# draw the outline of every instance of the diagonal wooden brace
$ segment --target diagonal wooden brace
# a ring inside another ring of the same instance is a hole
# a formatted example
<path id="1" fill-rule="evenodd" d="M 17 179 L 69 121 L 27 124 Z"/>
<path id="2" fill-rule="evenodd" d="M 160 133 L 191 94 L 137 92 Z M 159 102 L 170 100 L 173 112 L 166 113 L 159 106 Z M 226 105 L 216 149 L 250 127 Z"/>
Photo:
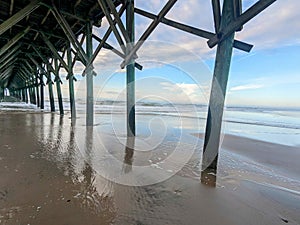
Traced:
<path id="1" fill-rule="evenodd" d="M 167 3 L 160 12 L 156 18 L 152 22 L 140 38 L 139 40 L 132 49 L 126 56 L 125 60 L 122 62 L 121 66 L 122 70 L 129 62 L 136 53 L 140 48 L 143 44 L 146 39 L 147 39 L 157 26 L 160 22 L 162 18 L 166 15 L 177 1 L 178 0 L 169 0 Z"/>
<path id="2" fill-rule="evenodd" d="M 211 38 L 207 42 L 209 47 L 212 48 L 220 42 L 222 41 L 230 35 L 240 28 L 246 23 L 257 15 L 265 9 L 276 1 L 277 0 L 261 0 L 257 2 L 242 14 L 236 19 L 223 29 L 221 30 Z"/>

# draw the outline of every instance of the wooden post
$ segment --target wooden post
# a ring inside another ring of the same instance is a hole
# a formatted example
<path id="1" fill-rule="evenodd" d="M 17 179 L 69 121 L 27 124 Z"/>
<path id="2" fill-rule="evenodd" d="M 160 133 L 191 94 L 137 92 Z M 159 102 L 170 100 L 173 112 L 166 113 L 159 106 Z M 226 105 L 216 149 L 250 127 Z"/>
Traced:
<path id="1" fill-rule="evenodd" d="M 87 68 L 86 83 L 87 92 L 86 103 L 86 125 L 89 126 L 93 126 L 94 109 L 93 94 L 93 73 L 92 66 L 89 66 L 89 68 Z M 92 33 L 92 25 L 90 21 L 89 20 L 86 24 L 86 50 L 87 56 L 89 60 L 92 58 L 93 54 Z"/>
<path id="2" fill-rule="evenodd" d="M 20 102 L 22 99 L 21 94 L 22 94 L 20 89 L 19 91 L 18 89 L 18 95 Z"/>
<path id="3" fill-rule="evenodd" d="M 25 102 L 26 102 L 25 93 L 25 89 L 23 87 L 21 91 L 22 91 L 22 101 Z"/>
<path id="4" fill-rule="evenodd" d="M 52 80 L 49 80 L 48 84 L 49 98 L 50 102 L 50 106 L 51 112 L 55 112 L 54 96 L 53 93 L 53 85 Z"/>
<path id="5" fill-rule="evenodd" d="M 4 87 L 3 89 L 0 85 L 0 99 L 1 101 L 4 97 Z"/>
<path id="6" fill-rule="evenodd" d="M 57 91 L 58 101 L 60 113 L 60 115 L 64 115 L 63 103 L 62 99 L 61 86 L 61 81 L 59 77 L 59 69 L 58 60 L 56 59 L 54 60 L 55 64 L 56 80 L 56 85 Z"/>
<path id="7" fill-rule="evenodd" d="M 28 90 L 29 89 L 25 88 L 25 102 L 28 103 L 29 102 L 28 95 Z"/>
<path id="8" fill-rule="evenodd" d="M 38 79 L 36 76 L 35 80 L 36 78 L 36 96 L 37 106 L 40 107 L 40 103 L 39 90 Z"/>
<path id="9" fill-rule="evenodd" d="M 43 109 L 44 109 L 44 85 L 43 78 L 43 74 L 40 74 L 40 108 Z"/>
<path id="10" fill-rule="evenodd" d="M 34 86 L 34 84 L 31 89 L 32 89 L 32 94 L 33 98 L 32 96 L 33 100 L 33 104 L 36 104 L 36 94 Z"/>
<path id="11" fill-rule="evenodd" d="M 76 109 L 75 105 L 74 88 L 74 79 L 72 61 L 71 49 L 70 42 L 67 51 L 67 57 L 69 72 L 68 76 L 69 78 L 69 92 L 70 102 L 71 118 L 74 119 L 76 118 Z"/>
<path id="12" fill-rule="evenodd" d="M 49 64 L 46 65 L 47 70 L 47 72 L 46 70 L 48 76 L 47 77 L 47 81 L 49 94 L 50 106 L 51 112 L 55 112 L 54 94 L 53 93 L 53 84 L 51 76 L 50 67 L 49 69 Z"/>
<path id="13" fill-rule="evenodd" d="M 134 63 L 135 65 L 135 60 L 132 58 L 129 62 L 129 63 L 126 67 L 126 75 L 127 73 L 126 79 L 127 87 L 126 85 L 127 97 L 127 136 L 135 136 L 136 132 L 135 121 L 135 68 Z M 135 30 L 134 9 L 134 0 L 129 0 L 127 5 L 126 12 L 126 29 L 131 43 L 127 43 L 126 50 L 126 54 L 130 54 L 133 45 L 135 41 Z"/>
<path id="14" fill-rule="evenodd" d="M 234 32 L 228 36 L 228 37 L 218 44 L 215 64 L 210 96 L 207 120 L 203 153 L 202 170 L 211 169 L 216 171 L 217 167 L 218 153 L 219 149 L 221 128 L 226 90 L 230 66 L 232 54 L 233 45 L 234 37 Z M 224 0 L 221 20 L 220 25 L 220 30 L 221 30 L 228 26 L 234 19 L 234 8 L 232 0 Z"/>
<path id="15" fill-rule="evenodd" d="M 32 92 L 30 87 L 27 88 L 28 92 L 28 97 L 29 97 L 28 101 L 31 105 L 32 104 L 32 100 L 33 102 L 32 97 Z M 27 86 L 30 85 L 27 81 Z"/>

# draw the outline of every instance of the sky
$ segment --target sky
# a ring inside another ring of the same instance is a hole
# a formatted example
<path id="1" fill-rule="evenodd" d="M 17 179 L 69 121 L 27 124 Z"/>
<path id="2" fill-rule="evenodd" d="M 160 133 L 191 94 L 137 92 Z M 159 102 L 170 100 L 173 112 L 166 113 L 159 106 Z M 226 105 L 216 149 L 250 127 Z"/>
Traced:
<path id="1" fill-rule="evenodd" d="M 300 107 L 300 56 L 300 1 L 294 0 L 277 0 L 273 5 L 244 25 L 243 30 L 236 33 L 235 38 L 255 46 L 250 53 L 234 49 L 232 59 L 227 90 L 226 105 L 253 106 Z M 214 67 L 216 48 L 210 49 L 207 44 L 207 40 L 164 25 L 160 24 L 138 52 L 137 62 L 144 66 L 142 71 L 136 70 L 136 101 L 149 101 L 171 103 L 182 103 L 207 104 L 209 99 L 212 76 Z M 125 87 L 126 77 L 125 70 L 119 69 L 123 59 L 106 50 L 101 50 L 94 64 L 97 75 L 94 79 L 94 94 L 96 100 L 126 100 L 126 91 Z M 178 0 L 166 17 L 179 22 L 209 31 L 214 32 L 213 18 L 210 1 L 206 0 Z M 136 7 L 158 14 L 167 1 L 163 0 L 135 0 Z M 81 75 L 84 67 L 78 62 L 73 70 L 78 80 L 75 84 L 77 98 L 85 98 L 85 79 Z M 139 15 L 135 15 L 136 27 L 136 41 L 140 37 L 152 21 Z M 108 26 L 107 20 L 103 19 L 101 29 L 94 28 L 93 33 L 102 38 Z M 257 1 L 252 0 L 243 0 L 243 12 Z M 121 51 L 113 34 L 107 41 Z M 63 90 L 64 97 L 68 96 L 68 82 L 64 81 Z M 94 42 L 94 48 L 99 44 Z"/>

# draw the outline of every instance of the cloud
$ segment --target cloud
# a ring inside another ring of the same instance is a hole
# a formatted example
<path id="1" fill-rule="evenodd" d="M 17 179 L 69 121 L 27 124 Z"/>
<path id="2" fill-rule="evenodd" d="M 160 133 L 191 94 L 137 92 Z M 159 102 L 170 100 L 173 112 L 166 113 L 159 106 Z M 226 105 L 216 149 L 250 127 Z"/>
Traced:
<path id="1" fill-rule="evenodd" d="M 248 85 L 243 85 L 237 86 L 230 88 L 230 91 L 241 91 L 246 90 L 257 89 L 265 87 L 263 86 L 265 85 L 257 84 L 246 84 Z"/>
<path id="2" fill-rule="evenodd" d="M 246 41 L 254 44 L 256 49 L 267 49 L 280 47 L 285 45 L 289 45 L 300 44 L 300 23 L 298 22 L 300 18 L 299 14 L 300 6 L 300 1 L 288 0 L 283 1 L 277 1 L 272 5 L 254 18 L 245 25 L 243 31 L 237 34 L 237 37 L 244 41 Z"/>
<path id="3" fill-rule="evenodd" d="M 161 82 L 160 84 L 162 88 L 161 91 L 161 95 L 173 102 L 180 103 L 188 103 L 199 104 L 206 103 L 208 98 L 207 98 L 209 94 L 209 86 L 203 85 L 193 84 L 179 83 Z"/>

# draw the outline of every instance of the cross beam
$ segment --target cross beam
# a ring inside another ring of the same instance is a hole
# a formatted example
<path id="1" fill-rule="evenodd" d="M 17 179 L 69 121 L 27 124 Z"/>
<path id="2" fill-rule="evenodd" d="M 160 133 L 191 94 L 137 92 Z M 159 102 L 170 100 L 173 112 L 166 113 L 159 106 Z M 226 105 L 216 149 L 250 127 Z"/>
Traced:
<path id="1" fill-rule="evenodd" d="M 68 39 L 73 46 L 79 54 L 80 58 L 81 58 L 84 65 L 87 65 L 88 59 L 82 47 L 76 37 L 72 30 L 72 29 L 66 20 L 60 13 L 58 9 L 53 4 L 53 9 L 51 10 L 54 16 L 63 30 Z"/>
<path id="2" fill-rule="evenodd" d="M 277 0 L 260 0 L 252 6 L 237 18 L 234 20 L 227 26 L 222 29 L 220 29 L 219 33 L 214 35 L 212 38 L 210 38 L 208 42 L 207 41 L 209 47 L 212 48 L 213 47 L 226 38 L 241 27 L 246 23 L 257 15 Z"/>
<path id="3" fill-rule="evenodd" d="M 95 50 L 92 57 L 91 56 L 90 60 L 86 66 L 85 70 L 83 71 L 82 76 L 84 76 L 85 75 L 87 70 L 93 63 L 100 51 L 109 37 L 112 31 L 113 31 L 111 26 L 110 25 L 104 36 L 102 40 Z M 126 8 L 126 7 L 125 3 L 120 9 L 118 13 L 119 16 L 121 17 L 124 12 Z M 114 26 L 116 23 L 115 19 L 113 22 Z"/>
<path id="4" fill-rule="evenodd" d="M 118 42 L 124 53 L 126 52 L 126 50 L 125 45 L 119 32 L 115 25 L 117 23 L 115 22 L 114 22 L 111 16 L 109 11 L 107 9 L 106 4 L 104 0 L 98 0 L 98 2 L 110 25 L 110 27 L 112 30 Z M 119 16 L 116 17 L 119 18 Z"/>
<path id="5" fill-rule="evenodd" d="M 178 0 L 169 0 L 163 8 L 159 13 L 157 17 L 154 20 L 149 26 L 140 38 L 138 42 L 136 44 L 131 50 L 130 53 L 127 53 L 125 58 L 121 65 L 121 68 L 123 68 L 128 64 L 131 59 L 136 53 L 143 44 L 146 39 L 147 39 L 157 26 L 160 22 L 162 18 L 166 15 L 177 1 Z"/>
<path id="6" fill-rule="evenodd" d="M 55 57 L 56 58 L 60 61 L 61 64 L 67 72 L 69 71 L 69 67 L 68 66 L 63 59 L 58 53 L 55 47 L 54 46 L 46 36 L 43 32 L 41 32 L 43 39 L 44 40 L 46 44 L 49 48 Z"/>
<path id="7" fill-rule="evenodd" d="M 36 9 L 40 6 L 40 4 L 41 0 L 35 0 L 29 4 L 24 8 L 19 11 L 11 17 L 5 21 L 0 25 L 0 35 L 1 35 L 16 24 L 24 18 L 30 14 Z"/>
<path id="8" fill-rule="evenodd" d="M 168 19 L 162 17 L 161 22 L 162 23 L 180 30 L 197 36 L 208 39 L 212 38 L 215 34 L 211 32 L 210 32 L 197 28 L 187 25 Z M 250 52 L 253 47 L 253 45 L 248 44 L 238 40 L 234 40 L 233 46 L 238 49 L 243 51 Z M 136 13 L 148 18 L 153 19 L 157 18 L 157 16 L 153 14 L 137 8 L 135 8 L 135 11 Z"/>
<path id="9" fill-rule="evenodd" d="M 5 45 L 0 49 L 0 56 L 2 55 L 10 48 L 16 43 L 29 32 L 30 28 L 31 27 L 27 27 L 27 28 L 19 33 L 15 36 Z"/>

